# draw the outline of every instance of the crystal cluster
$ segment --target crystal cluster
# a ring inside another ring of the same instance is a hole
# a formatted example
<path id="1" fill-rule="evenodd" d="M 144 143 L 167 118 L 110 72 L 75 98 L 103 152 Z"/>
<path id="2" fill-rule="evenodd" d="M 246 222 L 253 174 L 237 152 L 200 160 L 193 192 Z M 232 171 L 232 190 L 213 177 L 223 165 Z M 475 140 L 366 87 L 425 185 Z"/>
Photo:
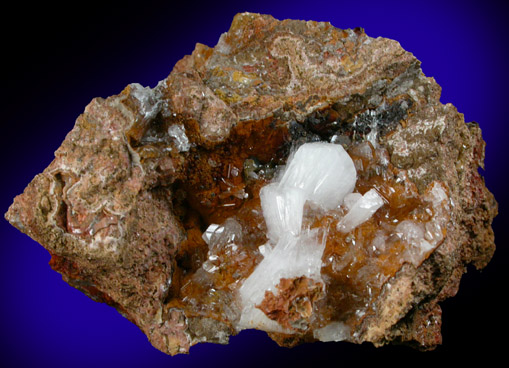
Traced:
<path id="1" fill-rule="evenodd" d="M 130 83 L 119 95 L 92 100 L 55 154 L 55 160 L 16 197 L 5 217 L 15 226 L 43 245 L 51 253 L 51 265 L 69 283 L 95 300 L 108 303 L 141 328 L 155 347 L 168 354 L 185 353 L 198 342 L 228 343 L 228 337 L 250 327 L 262 330 L 284 347 L 311 341 L 371 342 L 378 346 L 395 340 L 428 350 L 440 343 L 441 301 L 455 295 L 467 264 L 483 268 L 495 252 L 491 223 L 498 207 L 478 172 L 484 158 L 484 144 L 478 124 L 466 122 L 451 104 L 440 104 L 440 86 L 421 72 L 418 60 L 393 40 L 368 37 L 362 29 L 340 30 L 324 22 L 279 21 L 267 15 L 245 13 L 235 16 L 230 30 L 222 35 L 214 49 L 198 43 L 194 52 L 178 62 L 169 76 L 153 88 Z"/>
<path id="2" fill-rule="evenodd" d="M 248 328 L 257 328 L 273 333 L 288 335 L 310 333 L 318 340 L 327 341 L 348 340 L 357 341 L 358 328 L 367 314 L 376 312 L 376 299 L 386 289 L 391 288 L 391 280 L 406 262 L 418 267 L 443 240 L 449 217 L 449 201 L 445 188 L 437 182 L 430 183 L 423 196 L 407 179 L 404 172 L 396 169 L 387 161 L 388 152 L 379 146 L 376 150 L 369 141 L 352 144 L 348 153 L 338 144 L 322 142 L 302 144 L 276 175 L 276 180 L 262 187 L 259 192 L 260 202 L 255 211 L 263 216 L 267 231 L 266 242 L 246 253 L 241 220 L 230 216 L 223 225 L 211 224 L 202 236 L 208 244 L 207 260 L 185 287 L 182 302 L 186 304 L 187 292 L 207 285 L 213 290 L 229 295 L 229 322 L 236 331 Z M 252 272 L 240 275 L 235 265 L 238 260 L 255 266 Z M 198 294 L 193 295 L 193 305 L 210 304 L 210 300 Z M 333 299 L 326 292 L 339 288 L 342 292 L 341 298 Z M 216 305 L 215 313 L 220 313 L 213 318 L 221 318 L 224 306 Z"/>
<path id="3" fill-rule="evenodd" d="M 318 283 L 323 290 L 323 283 L 321 279 L 322 257 L 325 244 L 323 233 L 320 240 L 318 231 L 301 231 L 304 204 L 309 200 L 324 209 L 337 207 L 343 200 L 344 195 L 352 191 L 356 180 L 356 172 L 352 160 L 341 146 L 327 143 L 309 143 L 301 146 L 289 161 L 280 182 L 267 185 L 260 190 L 261 207 L 268 230 L 270 242 L 262 246 L 264 258 L 249 277 L 244 281 L 239 291 L 243 308 L 240 323 L 241 328 L 259 328 L 280 333 L 282 326 L 267 320 L 267 316 L 263 314 L 257 309 L 267 295 L 278 293 L 277 289 L 283 279 L 291 279 L 304 277 L 308 279 L 315 279 L 314 289 Z"/>

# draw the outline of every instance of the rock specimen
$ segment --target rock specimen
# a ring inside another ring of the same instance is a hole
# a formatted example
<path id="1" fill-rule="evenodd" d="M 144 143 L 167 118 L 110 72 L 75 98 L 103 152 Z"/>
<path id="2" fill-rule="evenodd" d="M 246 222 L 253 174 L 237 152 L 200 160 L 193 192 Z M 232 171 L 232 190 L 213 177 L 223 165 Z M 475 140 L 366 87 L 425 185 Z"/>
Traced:
<path id="1" fill-rule="evenodd" d="M 484 158 L 484 144 L 478 124 L 466 122 L 452 105 L 439 103 L 440 87 L 421 72 L 418 61 L 395 41 L 368 37 L 361 29 L 339 30 L 326 23 L 274 19 L 266 15 L 244 13 L 236 16 L 229 32 L 222 35 L 214 49 L 198 43 L 194 52 L 177 63 L 170 75 L 153 89 L 132 84 L 115 97 L 93 99 L 55 154 L 55 159 L 16 199 L 5 216 L 12 224 L 43 245 L 52 255 L 50 264 L 70 284 L 96 300 L 110 304 L 142 330 L 155 347 L 168 354 L 186 353 L 193 344 L 204 341 L 226 343 L 229 336 L 249 327 L 265 330 L 277 343 L 287 346 L 314 341 L 369 341 L 378 346 L 395 340 L 429 350 L 441 342 L 441 301 L 455 294 L 467 264 L 485 267 L 495 250 L 491 223 L 498 207 L 478 172 Z"/>

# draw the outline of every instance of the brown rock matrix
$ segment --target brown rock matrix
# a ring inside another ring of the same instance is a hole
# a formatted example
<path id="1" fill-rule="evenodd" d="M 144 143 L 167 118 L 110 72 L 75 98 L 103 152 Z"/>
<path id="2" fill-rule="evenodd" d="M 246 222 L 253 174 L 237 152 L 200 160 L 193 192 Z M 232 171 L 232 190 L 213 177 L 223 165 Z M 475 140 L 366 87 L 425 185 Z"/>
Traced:
<path id="1" fill-rule="evenodd" d="M 169 354 L 187 353 L 192 345 L 203 341 L 227 343 L 229 337 L 247 328 L 260 328 L 281 345 L 290 346 L 303 342 L 344 340 L 356 343 L 367 341 L 379 346 L 393 341 L 429 350 L 441 343 L 441 301 L 455 295 L 468 263 L 483 269 L 495 251 L 492 223 L 498 205 L 478 172 L 484 161 L 484 144 L 478 124 L 468 123 L 452 104 L 440 104 L 440 86 L 421 72 L 420 62 L 394 40 L 368 37 L 361 28 L 342 30 L 322 22 L 289 20 L 279 21 L 268 15 L 245 13 L 236 15 L 229 31 L 221 36 L 214 49 L 198 43 L 193 53 L 178 61 L 170 75 L 153 89 L 132 83 L 116 96 L 93 99 L 55 154 L 55 160 L 18 195 L 5 216 L 10 223 L 44 246 L 51 254 L 50 266 L 63 275 L 64 280 L 95 300 L 109 304 L 138 326 L 157 349 Z M 334 178 L 336 167 L 345 172 Z"/>

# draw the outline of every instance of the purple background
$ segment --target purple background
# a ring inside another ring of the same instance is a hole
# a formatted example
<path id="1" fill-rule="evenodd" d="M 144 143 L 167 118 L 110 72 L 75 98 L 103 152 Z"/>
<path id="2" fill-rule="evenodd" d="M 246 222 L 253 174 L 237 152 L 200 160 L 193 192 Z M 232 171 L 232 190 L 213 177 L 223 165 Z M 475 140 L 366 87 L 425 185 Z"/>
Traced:
<path id="1" fill-rule="evenodd" d="M 49 254 L 39 245 L 2 220 L 0 242 L 0 326 L 0 366 L 5 367 L 108 367 L 164 367 L 302 366 L 321 363 L 333 364 L 374 362 L 411 365 L 451 359 L 459 363 L 482 358 L 485 362 L 502 356 L 505 346 L 505 330 L 509 327 L 504 294 L 507 290 L 509 205 L 504 172 L 508 166 L 504 150 L 508 136 L 507 119 L 507 10 L 491 1 L 319 1 L 274 1 L 188 2 L 179 6 L 158 2 L 140 1 L 135 5 L 68 2 L 66 6 L 32 5 L 22 4 L 2 12 L 2 76 L 7 82 L 2 89 L 2 192 L 0 210 L 4 214 L 15 195 L 19 194 L 34 176 L 45 168 L 77 117 L 93 97 L 117 94 L 130 82 L 153 86 L 169 74 L 176 61 L 193 50 L 197 41 L 214 47 L 222 31 L 227 31 L 235 13 L 246 11 L 269 13 L 279 19 L 289 18 L 328 21 L 338 28 L 363 27 L 368 35 L 396 39 L 420 60 L 425 74 L 434 77 L 443 89 L 441 101 L 453 103 L 468 121 L 478 121 L 487 143 L 485 177 L 488 188 L 495 194 L 500 206 L 494 226 L 498 248 L 493 261 L 481 273 L 473 269 L 464 277 L 457 297 L 443 303 L 443 346 L 423 355 L 405 347 L 393 346 L 376 349 L 369 344 L 317 343 L 290 349 L 280 348 L 260 331 L 244 331 L 226 346 L 203 344 L 193 347 L 189 356 L 169 357 L 153 348 L 141 332 L 112 308 L 95 302 L 62 281 L 61 276 L 48 267 Z"/>

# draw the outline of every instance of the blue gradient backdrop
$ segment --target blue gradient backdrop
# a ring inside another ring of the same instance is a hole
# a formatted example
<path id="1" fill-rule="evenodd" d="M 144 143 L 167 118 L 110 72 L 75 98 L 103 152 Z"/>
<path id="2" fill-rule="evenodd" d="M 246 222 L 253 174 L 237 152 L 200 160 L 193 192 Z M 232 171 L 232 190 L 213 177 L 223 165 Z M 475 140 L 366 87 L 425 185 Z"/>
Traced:
<path id="1" fill-rule="evenodd" d="M 507 292 L 509 213 L 506 177 L 508 138 L 507 116 L 508 94 L 506 8 L 490 1 L 319 1 L 230 1 L 189 2 L 177 5 L 167 2 L 140 1 L 136 5 L 69 1 L 69 6 L 31 5 L 24 3 L 3 11 L 2 33 L 2 97 L 1 102 L 2 148 L 1 212 L 5 212 L 15 195 L 19 194 L 35 175 L 45 168 L 77 117 L 93 97 L 117 94 L 131 81 L 152 86 L 169 74 L 176 61 L 192 51 L 197 41 L 213 47 L 222 32 L 227 31 L 235 13 L 246 11 L 269 13 L 279 19 L 289 18 L 328 21 L 338 28 L 363 27 L 370 36 L 396 39 L 420 60 L 425 74 L 434 77 L 443 88 L 442 103 L 452 102 L 468 121 L 478 121 L 487 143 L 485 175 L 486 183 L 499 202 L 501 214 L 495 219 L 494 226 L 498 248 L 493 261 L 482 273 L 473 269 L 464 277 L 458 296 L 443 303 L 443 346 L 425 355 L 399 345 L 377 349 L 368 344 L 320 343 L 289 349 L 279 348 L 261 332 L 246 331 L 233 338 L 228 346 L 204 344 L 193 347 L 189 356 L 169 357 L 151 347 L 144 335 L 111 307 L 94 302 L 62 281 L 61 276 L 48 267 L 49 254 L 40 246 L 2 220 L 0 242 L 0 366 L 7 367 L 213 367 L 305 366 L 326 363 L 336 366 L 351 363 L 386 363 L 411 365 L 452 359 L 457 363 L 496 359 L 504 354 L 504 331 L 509 327 L 503 292 Z"/>

